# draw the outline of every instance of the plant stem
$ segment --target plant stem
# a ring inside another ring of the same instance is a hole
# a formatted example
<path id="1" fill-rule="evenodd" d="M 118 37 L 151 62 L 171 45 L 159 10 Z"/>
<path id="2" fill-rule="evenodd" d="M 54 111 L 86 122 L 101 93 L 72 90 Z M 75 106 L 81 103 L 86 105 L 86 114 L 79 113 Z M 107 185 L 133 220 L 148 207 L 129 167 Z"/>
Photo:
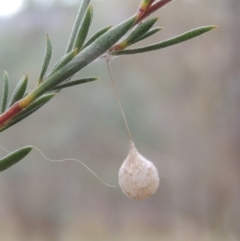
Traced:
<path id="1" fill-rule="evenodd" d="M 154 12 L 167 4 L 172 1 L 174 0 L 160 0 L 155 3 L 153 3 L 153 5 L 147 9 L 146 9 L 145 13 L 141 13 L 139 16 L 138 20 L 136 21 L 136 25 L 137 24 L 150 15 Z"/>
<path id="2" fill-rule="evenodd" d="M 5 112 L 0 116 L 0 129 L 9 121 L 20 112 L 38 98 L 49 90 L 56 86 L 82 69 L 99 57 L 112 47 L 119 39 L 131 29 L 136 20 L 136 16 L 134 16 L 114 27 L 100 37 L 89 46 L 87 47 L 68 63 L 60 69 L 47 78 L 44 82 L 22 99 L 18 101 Z"/>

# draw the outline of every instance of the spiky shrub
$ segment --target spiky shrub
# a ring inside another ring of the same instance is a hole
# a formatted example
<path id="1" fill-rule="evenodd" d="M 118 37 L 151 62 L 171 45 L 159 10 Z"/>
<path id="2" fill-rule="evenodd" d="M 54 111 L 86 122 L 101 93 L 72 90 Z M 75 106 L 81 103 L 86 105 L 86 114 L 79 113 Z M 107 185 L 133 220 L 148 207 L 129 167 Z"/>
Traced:
<path id="1" fill-rule="evenodd" d="M 8 102 L 8 90 L 9 78 L 7 72 L 4 72 L 3 81 L 2 101 L 0 108 L 0 132 L 1 132 L 12 126 L 35 112 L 49 101 L 64 88 L 77 85 L 96 80 L 96 77 L 73 80 L 71 79 L 75 74 L 94 61 L 98 59 L 105 58 L 107 61 L 115 56 L 135 54 L 162 49 L 183 42 L 207 32 L 215 28 L 215 25 L 204 26 L 189 31 L 161 42 L 139 48 L 130 48 L 128 47 L 147 38 L 163 29 L 158 27 L 152 28 L 158 18 L 145 19 L 154 12 L 173 0 L 142 0 L 135 14 L 125 21 L 114 27 L 110 26 L 105 27 L 96 32 L 94 35 L 87 40 L 88 32 L 92 22 L 93 14 L 93 8 L 90 4 L 91 0 L 83 0 L 79 9 L 67 46 L 65 54 L 54 66 L 50 71 L 47 72 L 52 53 L 52 45 L 48 35 L 47 38 L 46 50 L 39 78 L 34 89 L 30 91 L 27 90 L 28 76 L 24 77 L 19 81 Z M 0 171 L 4 171 L 21 160 L 32 150 L 32 146 L 26 146 L 15 151 L 0 160 Z"/>

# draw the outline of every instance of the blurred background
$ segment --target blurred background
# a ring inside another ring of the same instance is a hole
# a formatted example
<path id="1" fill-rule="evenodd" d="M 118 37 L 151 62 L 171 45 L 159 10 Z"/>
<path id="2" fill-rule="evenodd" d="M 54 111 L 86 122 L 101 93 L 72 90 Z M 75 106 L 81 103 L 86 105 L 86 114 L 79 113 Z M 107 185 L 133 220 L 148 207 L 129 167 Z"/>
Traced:
<path id="1" fill-rule="evenodd" d="M 111 68 L 135 143 L 140 153 L 155 163 L 160 173 L 161 183 L 157 193 L 149 199 L 142 201 L 133 201 L 124 196 L 119 188 L 111 188 L 104 185 L 80 164 L 75 162 L 52 163 L 46 160 L 34 149 L 26 159 L 0 175 L 0 240 L 17 241 L 49 241 L 112 240 L 139 241 L 144 240 L 185 241 L 240 240 L 240 113 L 239 109 L 240 97 L 240 54 L 239 49 L 240 37 L 239 24 L 240 0 L 179 0 L 171 3 L 156 13 L 159 18 L 156 26 L 163 26 L 164 30 L 144 43 L 147 44 L 168 38 L 199 26 L 213 24 L 221 25 L 218 29 L 182 44 L 154 52 L 117 58 L 111 64 Z M 10 151 L 29 144 L 37 146 L 51 159 L 62 159 L 70 157 L 79 159 L 99 175 L 104 181 L 114 185 L 117 184 L 118 169 L 128 153 L 128 142 L 125 127 L 109 81 L 105 63 L 97 62 L 81 71 L 77 77 L 86 77 L 99 76 L 100 80 L 64 90 L 45 106 L 33 115 L 9 129 L 1 133 L 0 144 Z M 0 74 L 5 70 L 10 74 L 11 92 L 23 74 L 28 74 L 30 81 L 29 89 L 33 88 L 38 77 L 45 48 L 46 34 L 49 34 L 53 45 L 53 56 L 52 65 L 62 56 L 81 0 L 0 0 Z M 94 8 L 94 19 L 90 35 L 102 27 L 111 24 L 116 25 L 130 16 L 137 10 L 140 0 L 94 0 L 93 4 Z M 6 155 L 6 151 L 0 150 L 0 157 Z"/>

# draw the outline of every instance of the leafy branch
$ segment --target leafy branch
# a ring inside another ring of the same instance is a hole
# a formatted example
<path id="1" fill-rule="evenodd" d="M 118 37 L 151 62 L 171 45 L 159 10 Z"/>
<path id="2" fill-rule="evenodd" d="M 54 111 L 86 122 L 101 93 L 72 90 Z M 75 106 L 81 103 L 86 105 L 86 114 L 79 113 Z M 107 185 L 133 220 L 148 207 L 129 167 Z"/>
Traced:
<path id="1" fill-rule="evenodd" d="M 27 87 L 28 81 L 28 76 L 24 76 L 18 83 L 10 98 L 9 98 L 9 75 L 4 71 L 3 80 L 2 99 L 0 107 L 0 133 L 32 114 L 44 105 L 63 89 L 96 80 L 96 77 L 88 77 L 77 80 L 72 80 L 75 74 L 97 59 L 105 57 L 110 58 L 116 56 L 134 54 L 158 50 L 192 39 L 217 27 L 214 25 L 206 26 L 194 29 L 173 38 L 157 43 L 139 48 L 132 48 L 128 49 L 128 47 L 147 38 L 159 32 L 163 28 L 153 26 L 156 22 L 158 18 L 145 19 L 159 9 L 173 0 L 142 0 L 135 14 L 125 21 L 114 27 L 108 26 L 101 29 L 88 39 L 88 34 L 93 18 L 93 6 L 90 4 L 91 0 L 83 0 L 81 4 L 64 54 L 49 72 L 48 70 L 52 54 L 52 45 L 49 36 L 47 36 L 46 47 L 44 58 L 39 77 L 37 81 L 36 86 L 32 91 L 28 91 Z M 5 170 L 15 164 L 23 158 L 33 149 L 29 146 L 20 149 L 8 155 L 0 160 L 0 171 Z"/>

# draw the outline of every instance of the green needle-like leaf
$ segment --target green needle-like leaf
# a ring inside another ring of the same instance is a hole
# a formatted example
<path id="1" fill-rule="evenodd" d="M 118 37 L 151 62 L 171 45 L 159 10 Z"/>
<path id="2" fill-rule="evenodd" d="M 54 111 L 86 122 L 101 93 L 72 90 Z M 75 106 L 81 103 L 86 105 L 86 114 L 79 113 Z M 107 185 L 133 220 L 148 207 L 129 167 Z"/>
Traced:
<path id="1" fill-rule="evenodd" d="M 2 114 L 6 109 L 8 96 L 9 84 L 9 77 L 6 71 L 4 71 L 3 80 L 3 87 L 2 98 L 1 105 L 0 114 Z"/>
<path id="2" fill-rule="evenodd" d="M 116 55 L 121 55 L 134 54 L 146 52 L 160 49 L 168 47 L 188 40 L 198 36 L 218 27 L 216 25 L 212 25 L 210 26 L 206 26 L 198 28 L 192 30 L 175 37 L 155 44 L 140 48 L 125 50 L 111 53 L 111 54 Z"/>
<path id="3" fill-rule="evenodd" d="M 75 49 L 73 50 L 67 54 L 62 57 L 56 64 L 52 69 L 50 72 L 48 76 L 52 75 L 55 72 L 64 66 L 70 61 L 77 55 L 77 49 Z"/>
<path id="4" fill-rule="evenodd" d="M 55 93 L 51 93 L 42 96 L 36 100 L 25 109 L 17 115 L 9 122 L 4 126 L 1 129 L 0 127 L 0 132 L 1 132 L 6 129 L 22 120 L 28 116 L 33 113 L 49 101 L 55 96 Z"/>
<path id="5" fill-rule="evenodd" d="M 132 42 L 134 43 L 131 44 L 134 44 L 147 38 L 162 30 L 164 28 L 159 27 L 155 27 L 157 28 L 154 28 L 150 30 L 139 38 Z"/>
<path id="6" fill-rule="evenodd" d="M 67 54 L 69 52 L 74 49 L 73 48 L 77 34 L 78 34 L 79 27 L 81 23 L 86 11 L 91 0 L 83 0 L 78 12 L 75 22 L 73 26 L 73 27 L 69 40 L 66 51 Z"/>
<path id="7" fill-rule="evenodd" d="M 47 38 L 47 42 L 45 54 L 43 63 L 39 78 L 38 83 L 38 85 L 41 84 L 41 83 L 43 80 L 49 65 L 51 59 L 52 53 L 52 46 L 51 41 L 48 35 Z"/>
<path id="8" fill-rule="evenodd" d="M 123 42 L 127 42 L 126 43 L 128 46 L 134 43 L 135 41 L 136 40 L 142 36 L 146 33 L 148 32 L 158 19 L 159 18 L 155 18 L 147 20 L 146 21 L 139 24 L 135 27 L 135 28 Z"/>
<path id="9" fill-rule="evenodd" d="M 46 79 L 39 87 L 34 90 L 28 95 L 31 100 L 35 100 L 36 99 L 50 89 L 51 89 L 60 84 L 60 83 L 74 75 L 77 72 L 85 67 L 96 59 L 102 55 L 110 48 L 125 34 L 131 29 L 136 20 L 136 16 L 134 16 L 122 23 L 106 32 L 90 45 L 84 49 L 68 63 L 60 69 Z"/>
<path id="10" fill-rule="evenodd" d="M 21 99 L 25 94 L 28 82 L 28 76 L 26 76 L 22 78 L 17 85 L 16 88 L 13 93 L 9 103 L 8 107 L 12 106 L 15 102 Z"/>
<path id="11" fill-rule="evenodd" d="M 76 40 L 74 47 L 74 49 L 77 48 L 79 52 L 80 51 L 85 41 L 91 25 L 93 16 L 93 7 L 90 5 L 87 10 L 81 25 L 77 35 Z"/>
<path id="12" fill-rule="evenodd" d="M 98 79 L 97 77 L 92 77 L 94 78 L 85 78 L 77 80 L 72 81 L 65 84 L 62 84 L 57 86 L 52 89 L 53 90 L 61 90 L 61 89 L 77 85 L 89 82 L 94 81 Z"/>
<path id="13" fill-rule="evenodd" d="M 83 48 L 85 48 L 95 41 L 97 39 L 106 32 L 113 26 L 111 25 L 109 26 L 107 26 L 103 28 L 98 31 L 84 44 Z"/>
<path id="14" fill-rule="evenodd" d="M 21 160 L 27 155 L 28 155 L 30 151 L 31 151 L 33 147 L 31 146 L 27 146 L 13 152 L 1 159 L 0 160 L 0 171 L 3 171 L 9 168 L 20 161 Z"/>

